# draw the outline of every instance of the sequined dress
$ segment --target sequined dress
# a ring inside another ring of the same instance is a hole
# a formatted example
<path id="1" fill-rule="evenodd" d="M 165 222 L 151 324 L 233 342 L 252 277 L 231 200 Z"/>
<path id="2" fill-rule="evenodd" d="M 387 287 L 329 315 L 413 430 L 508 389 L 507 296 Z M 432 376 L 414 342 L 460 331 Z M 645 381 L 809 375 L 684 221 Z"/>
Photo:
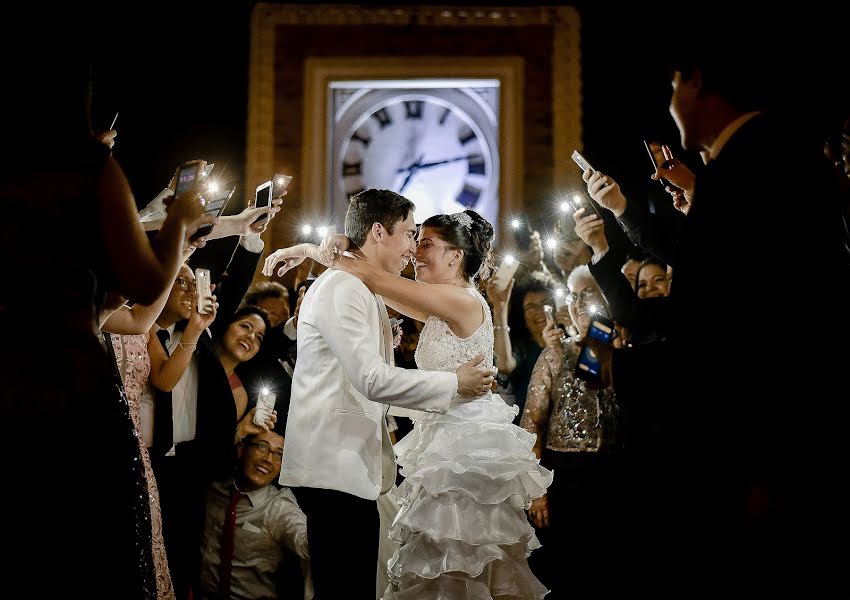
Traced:
<path id="1" fill-rule="evenodd" d="M 156 593 L 151 554 L 149 505 L 145 498 L 147 485 L 128 407 L 97 322 L 113 277 L 101 231 L 98 192 L 109 149 L 94 140 L 50 148 L 59 161 L 30 160 L 7 165 L 0 175 L 0 254 L 7 258 L 0 293 L 0 382 L 0 418 L 5 426 L 0 442 L 0 460 L 6 481 L 13 484 L 0 502 L 0 510 L 7 516 L 3 528 L 3 543 L 11 550 L 4 560 L 5 572 L 32 587 L 28 595 L 46 598 L 82 597 L 130 600 L 154 598 Z M 44 286 L 44 264 L 54 265 L 49 275 L 49 293 L 25 293 Z M 32 232 L 20 223 L 38 223 L 39 243 L 32 244 Z M 51 493 L 35 493 L 43 487 Z"/>
<path id="2" fill-rule="evenodd" d="M 116 358 L 123 380 L 131 418 L 134 424 L 147 481 L 147 495 L 150 506 L 152 546 L 152 555 L 155 573 L 158 600 L 172 600 L 176 598 L 168 566 L 162 530 L 162 521 L 158 490 L 148 451 L 141 434 L 140 416 L 143 393 L 150 374 L 151 364 L 147 346 L 148 342 L 148 334 L 138 335 L 113 335 L 111 337 Z"/>
<path id="3" fill-rule="evenodd" d="M 399 489 L 400 510 L 388 534 L 401 545 L 388 564 L 391 583 L 385 593 L 384 600 L 440 600 L 539 599 L 548 592 L 528 568 L 527 557 L 539 544 L 524 512 L 532 500 L 544 494 L 552 479 L 552 473 L 541 467 L 532 452 L 535 436 L 512 424 L 518 409 L 508 405 L 499 397 L 490 393 L 471 402 L 454 402 L 446 414 L 424 413 L 416 417 L 414 429 L 394 447 L 405 479 Z M 459 339 L 442 319 L 431 316 L 423 327 L 415 357 L 419 369 L 453 371 L 479 353 L 485 354 L 485 364 L 493 364 L 493 325 L 488 305 L 477 291 L 469 289 L 481 302 L 486 319 L 470 338 Z"/>

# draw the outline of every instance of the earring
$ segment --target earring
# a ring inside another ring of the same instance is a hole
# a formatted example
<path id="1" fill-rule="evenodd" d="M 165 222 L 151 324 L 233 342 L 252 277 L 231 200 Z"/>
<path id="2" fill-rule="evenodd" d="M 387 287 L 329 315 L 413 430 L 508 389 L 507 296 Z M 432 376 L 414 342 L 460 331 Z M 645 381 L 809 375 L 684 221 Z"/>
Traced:
<path id="1" fill-rule="evenodd" d="M 449 263 L 450 268 L 452 266 L 454 266 L 455 262 L 453 261 Z"/>

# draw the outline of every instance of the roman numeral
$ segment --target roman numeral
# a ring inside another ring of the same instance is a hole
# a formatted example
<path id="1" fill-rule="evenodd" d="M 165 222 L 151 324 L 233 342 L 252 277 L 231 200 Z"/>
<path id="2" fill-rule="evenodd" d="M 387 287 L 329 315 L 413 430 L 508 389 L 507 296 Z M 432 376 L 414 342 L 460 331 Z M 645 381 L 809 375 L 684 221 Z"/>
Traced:
<path id="1" fill-rule="evenodd" d="M 382 129 L 391 123 L 391 118 L 386 108 L 382 108 L 377 111 L 370 116 L 376 119 L 380 125 L 381 129 Z"/>
<path id="2" fill-rule="evenodd" d="M 406 116 L 407 119 L 422 119 L 424 107 L 424 101 L 420 100 L 415 100 L 411 101 L 404 101 Z"/>
<path id="3" fill-rule="evenodd" d="M 365 146 L 368 146 L 371 140 L 372 139 L 362 136 L 359 132 L 355 132 L 351 137 L 351 141 L 356 140 L 360 142 Z"/>
<path id="4" fill-rule="evenodd" d="M 461 133 L 459 140 L 462 145 L 465 145 L 476 138 L 475 133 L 469 128 L 465 128 Z"/>
<path id="5" fill-rule="evenodd" d="M 486 169 L 484 160 L 483 156 L 478 155 L 474 155 L 469 157 L 468 162 L 468 174 L 485 175 L 486 173 Z"/>
<path id="6" fill-rule="evenodd" d="M 361 174 L 362 170 L 362 162 L 357 162 L 351 163 L 343 162 L 343 167 L 342 169 L 344 177 L 351 176 L 356 176 Z"/>
<path id="7" fill-rule="evenodd" d="M 465 184 L 463 189 L 457 198 L 456 201 L 463 206 L 470 209 L 474 208 L 481 194 L 482 190 L 470 184 Z"/>
<path id="8" fill-rule="evenodd" d="M 451 110 L 448 108 L 446 108 L 441 116 L 439 120 L 439 125 L 444 125 L 449 115 L 451 114 Z"/>

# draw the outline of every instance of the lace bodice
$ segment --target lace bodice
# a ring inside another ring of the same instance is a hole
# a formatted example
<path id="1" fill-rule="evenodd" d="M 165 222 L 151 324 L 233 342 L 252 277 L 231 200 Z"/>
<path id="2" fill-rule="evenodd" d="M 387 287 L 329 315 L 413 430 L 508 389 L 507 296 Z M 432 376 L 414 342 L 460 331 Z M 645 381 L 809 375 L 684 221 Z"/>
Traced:
<path id="1" fill-rule="evenodd" d="M 428 317 L 419 338 L 419 342 L 415 353 L 416 365 L 423 370 L 435 370 L 453 372 L 461 365 L 479 354 L 485 354 L 483 364 L 489 366 L 493 364 L 493 350 L 494 340 L 492 319 L 489 307 L 481 294 L 473 288 L 467 288 L 470 293 L 479 299 L 484 313 L 484 319 L 480 327 L 468 338 L 463 339 L 456 336 L 443 319 L 433 316 Z"/>

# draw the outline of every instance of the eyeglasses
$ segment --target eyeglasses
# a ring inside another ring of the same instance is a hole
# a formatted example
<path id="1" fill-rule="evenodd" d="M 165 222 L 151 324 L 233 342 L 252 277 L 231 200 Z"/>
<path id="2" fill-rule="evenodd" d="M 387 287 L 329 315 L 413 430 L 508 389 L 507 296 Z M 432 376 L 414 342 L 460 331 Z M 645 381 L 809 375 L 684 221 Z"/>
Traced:
<path id="1" fill-rule="evenodd" d="M 182 291 L 187 291 L 191 288 L 192 290 L 196 290 L 197 286 L 196 282 L 187 278 L 181 276 L 176 278 L 175 284 L 179 286 Z"/>
<path id="2" fill-rule="evenodd" d="M 273 453 L 271 446 L 264 442 L 252 442 L 247 445 L 254 447 L 259 454 L 264 457 L 268 456 L 270 452 L 272 455 L 272 459 L 276 462 L 282 462 L 283 452 L 282 450 L 275 450 Z"/>
<path id="3" fill-rule="evenodd" d="M 596 289 L 591 287 L 587 287 L 579 293 L 573 292 L 569 292 L 565 294 L 565 300 L 567 304 L 572 304 L 580 298 L 585 302 L 587 302 L 597 297 L 598 293 Z"/>
<path id="4" fill-rule="evenodd" d="M 532 303 L 524 304 L 523 309 L 525 312 L 542 311 L 544 310 L 544 306 L 548 303 L 546 302 L 541 302 L 537 303 Z"/>

